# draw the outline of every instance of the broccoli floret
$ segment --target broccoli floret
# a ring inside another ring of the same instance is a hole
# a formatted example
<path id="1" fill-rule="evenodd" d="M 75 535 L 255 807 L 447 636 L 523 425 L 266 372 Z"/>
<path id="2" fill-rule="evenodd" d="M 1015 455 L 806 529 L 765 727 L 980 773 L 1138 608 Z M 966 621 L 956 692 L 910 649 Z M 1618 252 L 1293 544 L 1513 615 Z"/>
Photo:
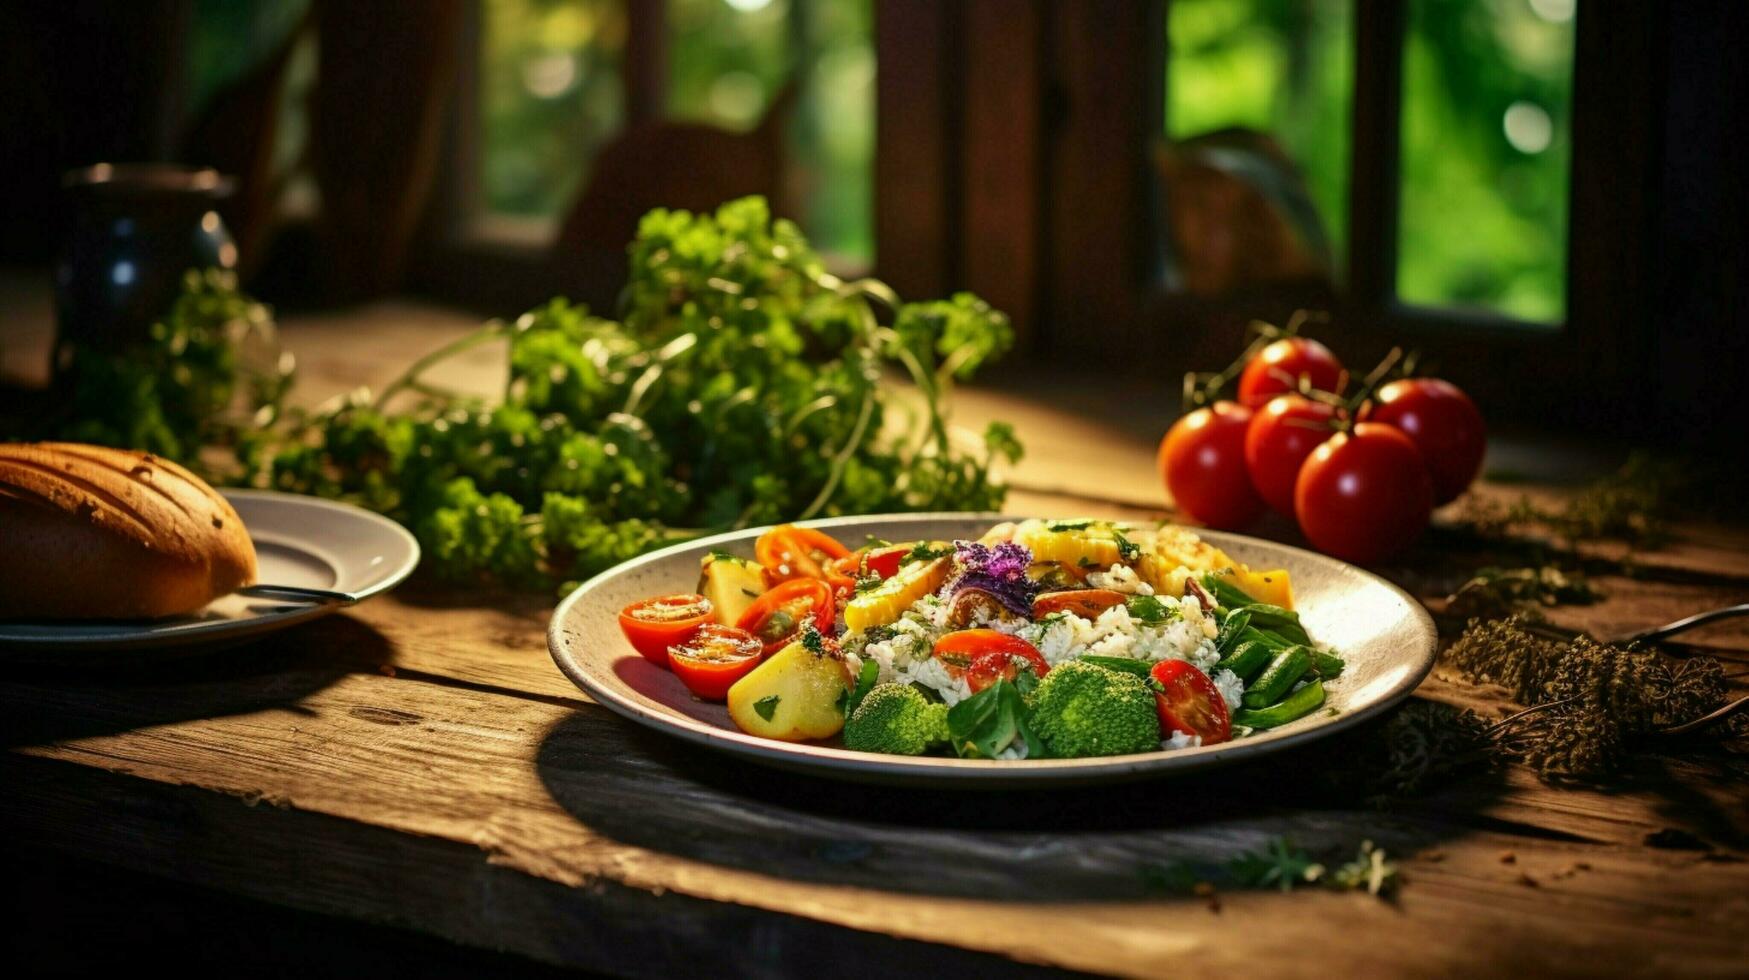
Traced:
<path id="1" fill-rule="evenodd" d="M 1039 684 L 1032 698 L 1031 726 L 1055 757 L 1068 758 L 1128 754 L 1159 749 L 1160 730 L 1154 696 L 1139 677 L 1080 661 L 1072 661 L 1055 666 Z"/>
<path id="2" fill-rule="evenodd" d="M 853 750 L 902 755 L 920 755 L 949 741 L 945 704 L 930 703 L 923 695 L 909 685 L 888 683 L 874 687 L 847 721 L 843 733 L 846 746 Z"/>

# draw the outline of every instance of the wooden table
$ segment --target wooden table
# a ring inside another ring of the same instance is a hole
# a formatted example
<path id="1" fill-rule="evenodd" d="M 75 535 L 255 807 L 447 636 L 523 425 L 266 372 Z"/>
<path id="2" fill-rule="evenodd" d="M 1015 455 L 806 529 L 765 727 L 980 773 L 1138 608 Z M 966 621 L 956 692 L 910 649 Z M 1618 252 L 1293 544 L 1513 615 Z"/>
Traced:
<path id="1" fill-rule="evenodd" d="M 789 776 L 702 752 L 622 722 L 573 688 L 552 665 L 542 639 L 552 596 L 488 594 L 415 581 L 391 596 L 217 656 L 89 673 L 11 675 L 0 687 L 7 752 L 0 756 L 0 824 L 15 847 L 102 863 L 281 905 L 410 929 L 474 946 L 613 973 L 759 975 L 810 971 L 873 974 L 903 967 L 995 973 L 1046 967 L 1124 975 L 1654 973 L 1743 975 L 1749 960 L 1749 763 L 1715 750 L 1650 756 L 1614 791 L 1550 788 L 1520 770 L 1479 773 L 1382 812 L 1320 791 L 1301 754 L 1215 773 L 1118 787 L 1041 793 L 906 793 Z M 1013 473 L 1012 511 L 1162 517 L 1151 446 L 1171 412 L 1173 383 L 1148 391 L 1111 390 L 1048 402 L 993 390 L 964 392 L 959 420 L 1013 419 L 1029 457 Z M 1557 622 L 1600 630 L 1653 624 L 1749 594 L 1749 536 L 1742 527 L 1683 527 L 1673 545 L 1623 566 L 1606 546 L 1590 562 L 1603 603 L 1553 610 Z M 1228 858 L 1283 834 L 1313 851 L 1376 841 L 1403 864 L 1405 883 L 1395 900 L 1326 891 L 1225 893 L 1212 900 L 1151 892 L 1145 868 L 1173 860 Z M 408 304 L 288 323 L 287 342 L 302 358 L 307 399 L 385 380 L 408 356 L 466 328 L 468 317 Z M 1384 571 L 1434 604 L 1491 554 L 1447 537 Z M 1692 634 L 1692 645 L 1741 664 L 1749 660 L 1749 628 L 1725 624 Z M 1419 695 L 1499 709 L 1497 697 L 1435 675 Z M 451 368 L 450 383 L 484 384 L 497 364 L 482 351 Z M 1110 404 L 1152 406 L 1113 421 Z M 1294 530 L 1278 522 L 1263 532 L 1292 541 Z M 1516 469 L 1547 459 L 1527 451 Z"/>

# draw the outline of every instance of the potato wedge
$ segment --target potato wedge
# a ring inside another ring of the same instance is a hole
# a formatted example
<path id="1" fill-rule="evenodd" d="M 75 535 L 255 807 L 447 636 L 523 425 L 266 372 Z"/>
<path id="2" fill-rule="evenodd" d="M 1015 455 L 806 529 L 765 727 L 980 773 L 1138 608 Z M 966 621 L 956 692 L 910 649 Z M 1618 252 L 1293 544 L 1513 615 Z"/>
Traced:
<path id="1" fill-rule="evenodd" d="M 763 565 L 751 560 L 713 551 L 701 558 L 701 572 L 697 591 L 712 602 L 714 621 L 722 625 L 735 626 L 742 615 L 767 588 Z"/>
<path id="2" fill-rule="evenodd" d="M 786 741 L 799 741 L 828 738 L 838 733 L 844 724 L 844 707 L 850 693 L 844 671 L 835 656 L 810 652 L 801 642 L 792 643 L 775 653 L 728 689 L 727 709 L 734 724 L 751 735 Z"/>

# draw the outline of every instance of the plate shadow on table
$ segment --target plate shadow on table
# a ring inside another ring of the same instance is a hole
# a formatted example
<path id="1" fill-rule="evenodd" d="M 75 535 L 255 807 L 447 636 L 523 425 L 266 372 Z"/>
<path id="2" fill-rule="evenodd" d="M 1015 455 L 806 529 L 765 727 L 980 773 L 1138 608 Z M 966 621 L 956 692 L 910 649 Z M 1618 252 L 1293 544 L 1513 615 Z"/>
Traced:
<path id="1" fill-rule="evenodd" d="M 169 660 L 160 655 L 118 653 L 99 656 L 68 654 L 64 663 L 28 662 L 8 663 L 6 680 L 0 687 L 0 746 L 19 747 L 114 733 L 174 722 L 247 713 L 277 707 L 288 707 L 351 674 L 378 671 L 393 660 L 391 644 L 381 633 L 347 614 L 337 614 L 300 624 L 245 643 L 199 649 Z"/>
<path id="2" fill-rule="evenodd" d="M 1030 901 L 1124 900 L 1157 896 L 1172 867 L 1217 864 L 1284 835 L 1315 854 L 1351 856 L 1363 837 L 1401 855 L 1473 829 L 1460 823 L 1398 817 L 1368 804 L 1330 775 L 1330 767 L 1360 740 L 1375 734 L 1372 725 L 1299 749 L 1212 771 L 1112 785 L 1032 790 L 954 790 L 894 788 L 784 772 L 704 750 L 624 722 L 604 709 L 591 707 L 569 714 L 548 731 L 537 754 L 538 772 L 553 799 L 592 830 L 626 844 L 713 864 L 803 881 L 925 894 Z M 1481 773 L 1463 781 L 1463 807 L 1480 807 L 1501 790 L 1497 778 Z"/>

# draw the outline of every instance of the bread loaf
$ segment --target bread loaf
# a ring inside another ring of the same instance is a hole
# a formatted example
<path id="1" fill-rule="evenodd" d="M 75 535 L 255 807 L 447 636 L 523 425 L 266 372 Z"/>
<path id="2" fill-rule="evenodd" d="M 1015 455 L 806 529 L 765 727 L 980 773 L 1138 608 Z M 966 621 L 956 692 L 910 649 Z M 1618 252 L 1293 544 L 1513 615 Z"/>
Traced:
<path id="1" fill-rule="evenodd" d="M 180 466 L 145 453 L 69 443 L 0 444 L 0 618 L 58 619 L 73 618 L 155 618 L 191 612 L 255 579 L 256 557 L 252 541 L 233 507 L 207 484 Z"/>

